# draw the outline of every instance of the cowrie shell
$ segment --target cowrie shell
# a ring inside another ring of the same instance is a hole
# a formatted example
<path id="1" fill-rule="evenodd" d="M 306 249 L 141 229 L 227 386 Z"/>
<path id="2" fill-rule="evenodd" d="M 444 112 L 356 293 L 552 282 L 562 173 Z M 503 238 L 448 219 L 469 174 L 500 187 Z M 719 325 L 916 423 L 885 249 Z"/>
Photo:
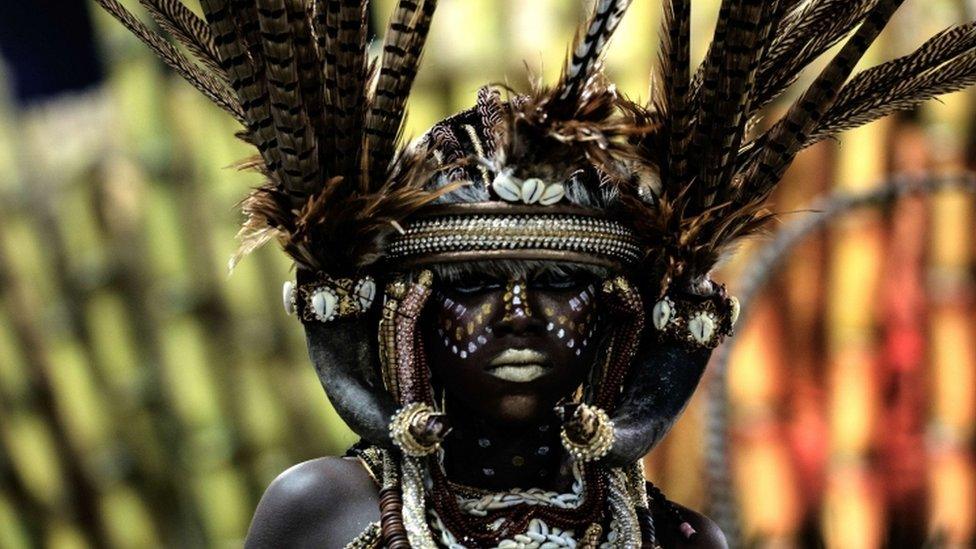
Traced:
<path id="1" fill-rule="evenodd" d="M 561 183 L 556 183 L 546 186 L 538 202 L 543 205 L 552 205 L 562 200 L 565 195 L 565 186 Z"/>
<path id="2" fill-rule="evenodd" d="M 372 304 L 374 300 L 376 292 L 376 285 L 373 279 L 368 277 L 359 281 L 355 290 L 355 294 L 357 298 L 359 306 L 362 311 L 368 310 Z"/>
<path id="3" fill-rule="evenodd" d="M 323 288 L 314 293 L 312 297 L 312 304 L 313 310 L 317 319 L 322 322 L 326 322 L 332 319 L 338 300 L 337 296 L 331 289 Z"/>
<path id="4" fill-rule="evenodd" d="M 740 301 L 734 296 L 730 298 L 730 304 L 731 308 L 730 315 L 730 322 L 732 327 L 734 327 L 738 321 L 741 313 L 741 306 Z"/>
<path id="5" fill-rule="evenodd" d="M 523 181 L 521 188 L 521 199 L 526 204 L 533 204 L 540 201 L 544 193 L 545 186 L 542 180 L 537 178 L 531 178 Z"/>
<path id="6" fill-rule="evenodd" d="M 715 323 L 710 317 L 703 313 L 699 312 L 688 322 L 688 330 L 696 341 L 704 346 L 710 343 L 715 332 Z"/>
<path id="7" fill-rule="evenodd" d="M 492 189 L 501 199 L 510 202 L 521 201 L 521 186 L 509 173 L 503 172 L 497 175 L 492 183 Z"/>
<path id="8" fill-rule="evenodd" d="M 282 293 L 283 304 L 285 310 L 288 315 L 294 315 L 296 312 L 294 299 L 295 295 L 295 283 L 291 281 L 287 281 L 283 284 Z"/>
<path id="9" fill-rule="evenodd" d="M 671 318 L 673 310 L 671 305 L 667 299 L 657 302 L 653 309 L 652 316 L 655 327 L 659 330 L 664 330 Z"/>

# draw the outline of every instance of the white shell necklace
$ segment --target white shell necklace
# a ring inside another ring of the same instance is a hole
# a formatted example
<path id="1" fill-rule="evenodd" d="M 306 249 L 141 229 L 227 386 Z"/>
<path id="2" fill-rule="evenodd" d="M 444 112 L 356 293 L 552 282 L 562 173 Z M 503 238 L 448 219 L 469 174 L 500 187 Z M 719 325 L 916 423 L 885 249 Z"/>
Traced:
<path id="1" fill-rule="evenodd" d="M 422 462 L 405 456 L 403 463 L 404 522 L 412 546 L 427 549 L 442 547 L 450 549 L 467 549 L 447 528 L 434 510 L 426 505 L 424 485 L 427 475 Z M 486 516 L 489 512 L 521 505 L 546 505 L 567 509 L 578 507 L 582 503 L 584 487 L 580 468 L 574 464 L 573 469 L 574 481 L 570 493 L 563 494 L 535 488 L 492 493 L 473 498 L 458 496 L 459 505 L 463 511 L 473 516 Z M 598 547 L 603 549 L 635 548 L 640 546 L 641 535 L 635 508 L 638 503 L 632 495 L 633 490 L 628 485 L 628 476 L 622 469 L 614 469 L 608 472 L 609 488 L 608 501 L 611 518 L 609 531 Z M 563 530 L 547 525 L 543 520 L 533 519 L 524 532 L 499 542 L 494 549 L 546 549 L 577 548 L 580 534 L 573 530 Z M 422 519 L 420 509 L 425 509 L 426 520 Z"/>

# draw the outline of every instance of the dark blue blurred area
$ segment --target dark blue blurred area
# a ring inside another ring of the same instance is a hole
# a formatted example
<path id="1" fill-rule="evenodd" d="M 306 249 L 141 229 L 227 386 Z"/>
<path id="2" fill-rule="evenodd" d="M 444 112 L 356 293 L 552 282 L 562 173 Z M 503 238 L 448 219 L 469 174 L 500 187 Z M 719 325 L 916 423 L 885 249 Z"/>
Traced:
<path id="1" fill-rule="evenodd" d="M 96 49 L 88 0 L 0 0 L 0 53 L 9 69 L 15 101 L 22 107 L 68 92 L 84 90 L 100 83 L 103 79 L 104 71 Z"/>

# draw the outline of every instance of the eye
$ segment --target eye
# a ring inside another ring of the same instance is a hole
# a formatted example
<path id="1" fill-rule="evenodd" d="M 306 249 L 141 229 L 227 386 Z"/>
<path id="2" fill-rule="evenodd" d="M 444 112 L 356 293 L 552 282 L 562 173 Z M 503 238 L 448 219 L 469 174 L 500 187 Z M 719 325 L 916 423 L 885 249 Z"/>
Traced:
<path id="1" fill-rule="evenodd" d="M 584 284 L 586 282 L 577 277 L 566 274 L 548 272 L 539 275 L 538 277 L 534 278 L 531 284 L 533 288 L 543 290 L 568 290 L 573 289 Z"/>
<path id="2" fill-rule="evenodd" d="M 501 289 L 503 285 L 501 281 L 490 277 L 478 276 L 472 276 L 460 279 L 451 286 L 451 290 L 462 295 L 474 295 L 494 291 Z"/>

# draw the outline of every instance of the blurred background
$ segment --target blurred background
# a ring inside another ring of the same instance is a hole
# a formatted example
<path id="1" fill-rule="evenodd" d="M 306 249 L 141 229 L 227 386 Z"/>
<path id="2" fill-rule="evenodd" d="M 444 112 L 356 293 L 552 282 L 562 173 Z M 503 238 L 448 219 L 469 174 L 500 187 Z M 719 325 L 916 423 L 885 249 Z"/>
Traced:
<path id="1" fill-rule="evenodd" d="M 163 66 L 134 38 L 85 0 L 0 1 L 0 547 L 239 547 L 259 496 L 274 476 L 298 461 L 341 453 L 356 439 L 334 415 L 307 360 L 300 325 L 282 312 L 279 288 L 292 274 L 283 254 L 269 247 L 248 258 L 228 277 L 226 262 L 235 249 L 234 233 L 242 219 L 235 205 L 258 180 L 224 167 L 251 153 L 233 138 L 234 123 Z M 672 434 L 647 458 L 648 474 L 670 498 L 692 508 L 737 517 L 736 544 L 753 547 L 971 547 L 976 535 L 976 316 L 974 274 L 976 203 L 966 192 L 952 191 L 849 214 L 803 242 L 766 286 L 737 337 L 727 380 L 709 377 Z M 526 67 L 550 79 L 558 72 L 581 12 L 581 2 L 564 0 L 446 0 L 441 3 L 412 102 L 407 135 L 416 136 L 436 120 L 472 104 L 479 85 L 505 81 L 524 90 Z M 891 173 L 917 177 L 976 165 L 976 94 L 961 93 L 816 146 L 800 156 L 774 200 L 784 226 L 803 217 L 813 198 L 833 190 L 861 192 L 883 185 Z M 624 92 L 644 99 L 657 50 L 660 2 L 636 1 L 612 47 L 608 68 Z M 868 56 L 872 64 L 906 53 L 943 27 L 976 18 L 973 0 L 911 0 Z M 696 58 L 702 58 L 719 1 L 695 1 Z M 746 245 L 719 276 L 733 291 L 763 240 Z M 713 466 L 716 436 L 728 441 L 729 473 Z M 394 2 L 377 0 L 371 14 L 380 29 Z M 725 389 L 728 404 L 709 421 L 708 399 L 719 402 Z M 729 481 L 735 493 L 716 489 Z"/>

